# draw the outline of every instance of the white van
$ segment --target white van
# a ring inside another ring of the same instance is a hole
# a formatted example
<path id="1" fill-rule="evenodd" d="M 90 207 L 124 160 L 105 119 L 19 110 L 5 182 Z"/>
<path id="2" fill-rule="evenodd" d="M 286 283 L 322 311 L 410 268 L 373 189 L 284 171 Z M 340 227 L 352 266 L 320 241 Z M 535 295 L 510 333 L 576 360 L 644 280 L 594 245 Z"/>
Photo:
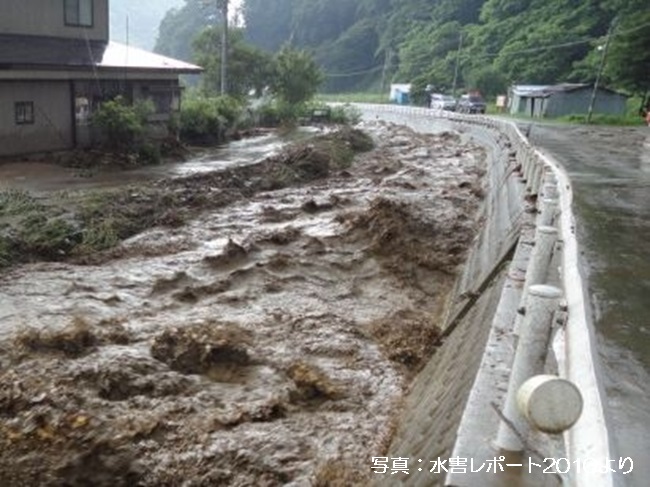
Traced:
<path id="1" fill-rule="evenodd" d="M 451 111 L 455 111 L 456 107 L 456 101 L 454 97 L 449 95 L 435 93 L 430 95 L 430 108 L 434 109 Z"/>

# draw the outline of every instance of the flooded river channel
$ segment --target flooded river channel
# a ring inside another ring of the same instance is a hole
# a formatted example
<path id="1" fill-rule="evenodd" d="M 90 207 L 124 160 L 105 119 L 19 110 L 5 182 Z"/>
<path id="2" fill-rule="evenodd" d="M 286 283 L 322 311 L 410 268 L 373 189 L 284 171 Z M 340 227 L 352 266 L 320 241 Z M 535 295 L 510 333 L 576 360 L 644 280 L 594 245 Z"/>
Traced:
<path id="1" fill-rule="evenodd" d="M 320 485 L 363 485 L 370 472 L 370 457 L 385 453 L 409 380 L 435 348 L 437 331 L 455 275 L 476 232 L 485 160 L 483 149 L 448 132 L 429 136 L 380 122 L 365 122 L 362 128 L 373 136 L 377 148 L 358 156 L 351 166 L 310 182 L 248 195 L 216 210 L 205 211 L 177 228 L 154 228 L 122 242 L 119 250 L 95 265 L 49 262 L 17 265 L 0 273 L 0 485 Z M 253 166 L 261 158 L 281 151 L 282 141 L 273 135 L 238 142 L 185 163 L 81 178 L 65 169 L 28 163 L 0 166 L 1 185 L 41 192 L 114 186 L 160 178 L 174 178 L 244 165 Z"/>
<path id="2" fill-rule="evenodd" d="M 91 170 L 84 168 L 65 167 L 38 160 L 15 162 L 8 161 L 0 164 L 0 190 L 7 188 L 17 188 L 37 192 L 48 192 L 62 190 L 74 190 L 110 188 L 149 181 L 160 178 L 171 178 L 253 164 L 263 158 L 279 152 L 287 144 L 300 141 L 320 132 L 307 126 L 288 134 L 281 136 L 275 132 L 231 142 L 219 148 L 206 149 L 194 148 L 186 161 L 169 162 L 126 170 L 112 169 L 99 169 Z"/>

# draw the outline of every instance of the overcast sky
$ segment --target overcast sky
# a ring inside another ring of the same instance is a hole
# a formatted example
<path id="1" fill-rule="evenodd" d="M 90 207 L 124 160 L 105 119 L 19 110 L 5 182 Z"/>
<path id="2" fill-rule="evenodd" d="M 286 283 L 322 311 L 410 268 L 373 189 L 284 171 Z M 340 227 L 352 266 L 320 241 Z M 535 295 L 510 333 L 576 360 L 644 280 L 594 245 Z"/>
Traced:
<path id="1" fill-rule="evenodd" d="M 231 18 L 232 19 L 238 9 L 240 9 L 243 0 L 230 0 L 230 5 L 229 10 L 230 8 L 229 14 L 229 18 Z M 240 15 L 239 22 L 243 22 L 243 20 Z"/>

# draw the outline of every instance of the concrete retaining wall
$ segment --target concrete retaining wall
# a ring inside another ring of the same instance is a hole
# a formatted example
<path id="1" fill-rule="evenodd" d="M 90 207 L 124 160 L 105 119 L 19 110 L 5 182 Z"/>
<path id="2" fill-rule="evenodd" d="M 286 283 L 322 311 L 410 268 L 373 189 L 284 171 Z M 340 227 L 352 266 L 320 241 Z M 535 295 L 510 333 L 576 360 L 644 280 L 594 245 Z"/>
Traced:
<path id="1" fill-rule="evenodd" d="M 538 153 L 512 123 L 478 116 L 466 116 L 417 108 L 383 105 L 360 105 L 363 111 L 390 121 L 407 122 L 417 130 L 433 131 L 452 126 L 460 129 L 485 146 L 488 152 L 487 194 L 483 210 L 485 223 L 471 250 L 463 272 L 458 280 L 452 308 L 445 324 L 445 342 L 418 377 L 407 400 L 400 424 L 388 454 L 389 459 L 408 458 L 409 474 L 399 473 L 376 477 L 377 485 L 479 485 L 543 485 L 614 486 L 613 474 L 594 468 L 578 473 L 574 470 L 562 475 L 542 475 L 542 470 L 529 472 L 528 465 L 518 469 L 507 469 L 498 475 L 485 471 L 472 475 L 457 467 L 456 472 L 430 472 L 434 462 L 454 457 L 467 460 L 467 472 L 471 459 L 479 465 L 502 454 L 493 444 L 499 423 L 516 343 L 513 330 L 524 284 L 529 255 L 534 244 L 535 226 L 544 181 L 556 181 L 561 213 L 555 222 L 560 232 L 560 240 L 546 279 L 563 289 L 567 312 L 562 315 L 564 326 L 555 328 L 554 353 L 550 353 L 546 368 L 578 385 L 586 405 L 578 423 L 562 436 L 533 434 L 526 445 L 528 455 L 591 461 L 600 465 L 613 456 L 608 433 L 596 358 L 593 351 L 593 331 L 579 264 L 571 204 L 572 195 L 569 181 L 563 169 Z"/>

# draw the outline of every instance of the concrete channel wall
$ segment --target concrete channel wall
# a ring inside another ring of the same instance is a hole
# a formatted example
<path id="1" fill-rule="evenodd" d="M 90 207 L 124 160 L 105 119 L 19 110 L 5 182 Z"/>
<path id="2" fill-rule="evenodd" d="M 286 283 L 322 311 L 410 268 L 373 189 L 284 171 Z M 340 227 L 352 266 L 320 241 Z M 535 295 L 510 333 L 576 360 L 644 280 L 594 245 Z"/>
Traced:
<path id="1" fill-rule="evenodd" d="M 564 170 L 533 148 L 513 123 L 482 116 L 456 114 L 419 108 L 384 105 L 358 105 L 363 112 L 382 119 L 409 124 L 419 131 L 436 124 L 456 129 L 483 145 L 488 153 L 487 184 L 482 226 L 457 283 L 444 327 L 444 343 L 417 378 L 407 399 L 395 436 L 388 453 L 388 462 L 407 458 L 408 473 L 390 471 L 375 476 L 377 485 L 404 486 L 450 485 L 457 486 L 619 486 L 613 473 L 602 467 L 614 456 L 605 419 L 604 394 L 600 383 L 591 319 L 579 261 L 579 251 L 571 205 L 572 193 L 570 182 Z M 523 435 L 503 413 L 518 339 L 514 329 L 524 310 L 522 296 L 532 283 L 554 285 L 562 291 L 560 304 L 553 315 L 549 346 L 544 358 L 544 373 L 556 375 L 569 381 L 577 387 L 583 399 L 582 411 L 576 423 L 562 434 L 543 434 L 532 428 Z M 531 255 L 542 252 L 540 239 L 556 234 L 542 269 L 531 270 Z M 501 428 L 523 444 L 522 452 L 513 456 L 503 448 Z M 565 459 L 553 466 L 543 458 Z M 530 282 L 534 273 L 538 282 Z"/>

